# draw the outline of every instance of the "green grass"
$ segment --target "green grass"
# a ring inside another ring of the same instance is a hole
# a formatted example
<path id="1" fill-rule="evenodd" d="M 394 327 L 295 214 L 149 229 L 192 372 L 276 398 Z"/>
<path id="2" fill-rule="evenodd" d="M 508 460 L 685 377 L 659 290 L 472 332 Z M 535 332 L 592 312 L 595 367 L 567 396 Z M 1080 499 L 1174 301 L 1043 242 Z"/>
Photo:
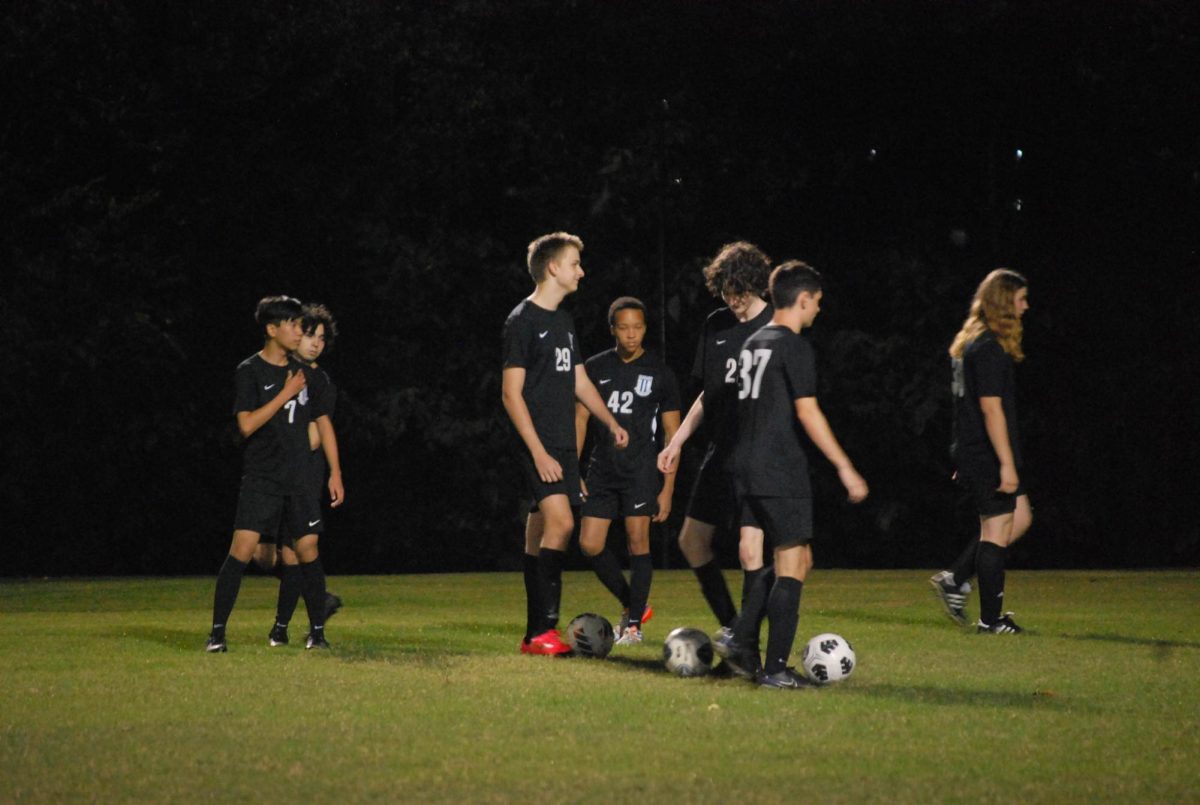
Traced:
<path id="1" fill-rule="evenodd" d="M 1016 638 L 962 633 L 943 617 L 920 571 L 817 571 L 804 591 L 799 642 L 820 631 L 837 631 L 854 641 L 860 666 L 841 686 L 800 693 L 761 691 L 737 680 L 674 679 L 658 663 L 662 636 L 675 625 L 713 626 L 690 573 L 657 572 L 647 644 L 597 661 L 518 656 L 516 649 L 524 612 L 522 583 L 512 574 L 332 578 L 348 605 L 329 625 L 332 654 L 302 651 L 302 606 L 288 648 L 269 649 L 264 642 L 273 615 L 274 580 L 248 576 L 230 626 L 228 655 L 203 655 L 213 579 L 5 582 L 0 590 L 0 801 L 244 800 L 249 801 L 745 801 L 1197 801 L 1200 797 L 1200 588 L 1194 572 L 1011 572 L 1006 597 L 1030 633 Z M 615 614 L 615 605 L 591 575 L 579 573 L 566 577 L 564 611 Z"/>

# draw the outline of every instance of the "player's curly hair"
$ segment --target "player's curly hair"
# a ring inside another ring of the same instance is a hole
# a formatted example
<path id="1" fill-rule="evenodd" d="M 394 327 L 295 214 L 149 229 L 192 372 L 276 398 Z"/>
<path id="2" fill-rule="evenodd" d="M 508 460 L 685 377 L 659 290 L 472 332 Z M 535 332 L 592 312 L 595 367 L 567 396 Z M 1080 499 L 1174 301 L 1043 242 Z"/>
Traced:
<path id="1" fill-rule="evenodd" d="M 574 235 L 562 231 L 540 236 L 529 244 L 527 252 L 527 265 L 530 274 L 535 283 L 540 284 L 545 278 L 547 266 L 556 259 L 563 248 L 573 246 L 582 253 L 584 246 L 582 240 Z"/>
<path id="2" fill-rule="evenodd" d="M 323 304 L 309 303 L 302 306 L 302 329 L 305 335 L 314 335 L 317 325 L 324 325 L 325 347 L 324 352 L 326 356 L 331 351 L 338 334 L 338 329 L 336 321 L 328 307 Z"/>
<path id="3" fill-rule="evenodd" d="M 1026 278 L 1018 272 L 1004 268 L 998 268 L 989 273 L 979 285 L 974 295 L 967 317 L 949 349 L 949 353 L 953 358 L 961 359 L 965 348 L 988 329 L 994 331 L 1001 348 L 1017 362 L 1023 361 L 1025 356 L 1022 350 L 1022 327 L 1020 319 L 1016 316 L 1014 299 L 1017 292 L 1028 285 Z"/>
<path id="4" fill-rule="evenodd" d="M 745 241 L 736 241 L 724 245 L 717 254 L 703 270 L 706 286 L 713 296 L 722 297 L 727 294 L 737 296 L 749 293 L 764 297 L 767 291 L 772 266 L 769 257 L 753 244 Z"/>
<path id="5" fill-rule="evenodd" d="M 645 304 L 641 300 L 631 296 L 623 296 L 618 298 L 609 306 L 607 318 L 610 328 L 615 326 L 615 317 L 618 312 L 625 309 L 634 309 L 639 310 L 643 313 L 643 318 L 648 318 Z"/>
<path id="6" fill-rule="evenodd" d="M 255 312 L 255 319 L 260 328 L 265 332 L 265 328 L 269 325 L 277 326 L 286 321 L 302 318 L 302 304 L 298 299 L 284 295 L 263 297 L 258 303 Z"/>

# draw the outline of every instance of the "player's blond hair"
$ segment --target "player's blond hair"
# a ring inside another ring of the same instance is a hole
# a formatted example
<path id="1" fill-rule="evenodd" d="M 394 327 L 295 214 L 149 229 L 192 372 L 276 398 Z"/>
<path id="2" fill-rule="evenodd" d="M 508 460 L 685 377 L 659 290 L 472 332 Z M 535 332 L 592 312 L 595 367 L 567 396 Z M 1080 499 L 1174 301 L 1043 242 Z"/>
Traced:
<path id="1" fill-rule="evenodd" d="M 547 266 L 558 257 L 561 251 L 568 246 L 573 246 L 582 253 L 584 246 L 582 240 L 574 235 L 560 231 L 541 236 L 530 243 L 527 252 L 527 264 L 530 275 L 536 284 L 540 284 L 545 278 Z"/>
<path id="2" fill-rule="evenodd" d="M 1017 272 L 1007 268 L 998 268 L 989 273 L 979 285 L 974 295 L 967 318 L 949 348 L 949 353 L 953 358 L 961 359 L 965 348 L 986 331 L 993 331 L 1001 348 L 1017 362 L 1023 361 L 1025 356 L 1022 350 L 1022 327 L 1020 319 L 1016 316 L 1014 299 L 1017 292 L 1028 285 L 1026 278 Z"/>

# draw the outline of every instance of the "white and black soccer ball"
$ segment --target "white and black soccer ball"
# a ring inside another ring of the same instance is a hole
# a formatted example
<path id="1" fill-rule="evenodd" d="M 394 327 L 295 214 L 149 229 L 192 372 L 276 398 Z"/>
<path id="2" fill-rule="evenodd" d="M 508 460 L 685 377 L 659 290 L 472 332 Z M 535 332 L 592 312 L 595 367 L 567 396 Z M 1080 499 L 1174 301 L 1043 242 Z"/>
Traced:
<path id="1" fill-rule="evenodd" d="M 681 627 L 670 632 L 666 638 L 663 647 L 663 658 L 667 669 L 677 676 L 686 677 L 702 676 L 708 674 L 711 669 L 714 657 L 713 646 L 707 634 L 697 628 Z"/>
<path id="2" fill-rule="evenodd" d="M 801 660 L 805 675 L 813 682 L 819 685 L 823 685 L 841 681 L 850 676 L 856 666 L 857 661 L 855 652 L 851 644 L 842 636 L 832 633 L 822 633 L 809 640 L 803 651 Z"/>
<path id="3" fill-rule="evenodd" d="M 583 657 L 602 658 L 609 654 L 614 644 L 614 631 L 610 622 L 603 617 L 592 613 L 584 613 L 575 617 L 566 627 L 566 642 L 575 654 Z"/>

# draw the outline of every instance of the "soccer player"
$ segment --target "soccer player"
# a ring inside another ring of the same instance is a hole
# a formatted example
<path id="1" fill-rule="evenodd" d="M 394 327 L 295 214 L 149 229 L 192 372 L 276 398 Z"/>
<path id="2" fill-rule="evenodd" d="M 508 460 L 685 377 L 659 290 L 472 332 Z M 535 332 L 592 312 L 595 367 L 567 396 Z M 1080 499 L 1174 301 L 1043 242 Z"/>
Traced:
<path id="1" fill-rule="evenodd" d="M 235 373 L 235 416 L 243 440 L 243 474 L 229 553 L 218 574 L 214 595 L 213 622 L 205 651 L 226 652 L 226 624 L 237 598 L 242 576 L 263 534 L 278 535 L 292 545 L 300 563 L 301 589 L 312 625 L 305 648 L 329 648 L 324 635 L 325 578 L 317 549 L 318 535 L 323 529 L 319 500 L 308 490 L 305 482 L 310 456 L 308 428 L 313 418 L 309 387 L 313 377 L 313 370 L 289 357 L 299 346 L 303 335 L 301 303 L 292 297 L 278 296 L 261 299 L 254 315 L 265 336 L 263 348 L 240 364 Z M 339 477 L 337 497 L 341 498 Z"/>
<path id="2" fill-rule="evenodd" d="M 969 495 L 979 516 L 980 531 L 950 570 L 938 572 L 930 580 L 948 615 L 959 624 L 966 624 L 964 608 L 972 572 L 978 575 L 981 614 L 975 628 L 979 633 L 1016 634 L 1022 631 L 1008 612 L 1002 612 L 1007 548 L 1027 531 L 1032 522 L 1032 509 L 1019 475 L 1023 468 L 1022 447 L 1017 423 L 1015 389 L 1015 364 L 1024 360 L 1021 319 L 1029 307 L 1027 281 L 1020 273 L 1002 268 L 990 272 L 976 290 L 967 318 L 950 347 L 955 417 L 952 450 L 956 468 L 955 482 Z"/>
<path id="3" fill-rule="evenodd" d="M 527 519 L 523 568 L 527 602 L 526 633 L 520 647 L 521 653 L 548 655 L 567 654 L 570 650 L 557 631 L 561 594 L 561 580 L 567 545 L 575 525 L 571 507 L 582 501 L 574 420 L 574 401 L 579 400 L 610 430 L 616 446 L 624 449 L 629 436 L 610 413 L 577 358 L 578 348 L 572 316 L 560 307 L 564 298 L 575 291 L 584 274 L 581 264 L 582 240 L 563 231 L 536 238 L 527 249 L 527 267 L 536 287 L 533 293 L 514 308 L 504 324 L 503 345 L 502 403 L 525 447 L 520 454 L 528 490 L 536 508 Z"/>
<path id="4" fill-rule="evenodd" d="M 680 549 L 699 581 L 703 595 L 721 626 L 715 644 L 722 652 L 737 613 L 712 547 L 717 524 L 730 525 L 735 513 L 735 498 L 728 464 L 736 438 L 737 418 L 736 405 L 738 356 L 745 339 L 770 321 L 773 311 L 764 298 L 771 267 L 769 258 L 755 245 L 740 241 L 726 244 L 703 270 L 707 289 L 728 305 L 709 315 L 696 351 L 692 375 L 703 387 L 677 431 L 658 456 L 658 467 L 665 474 L 673 472 L 684 442 L 706 421 L 709 425 L 710 440 L 690 498 L 679 538 Z M 743 594 L 762 576 L 770 574 L 759 553 L 739 555 L 745 573 Z"/>
<path id="5" fill-rule="evenodd" d="M 310 448 L 307 477 L 308 490 L 319 500 L 324 488 L 328 488 L 331 508 L 339 507 L 344 500 L 339 454 L 332 418 L 336 403 L 337 389 L 325 371 L 318 366 L 318 359 L 332 346 L 337 334 L 336 322 L 326 305 L 305 304 L 302 309 L 302 339 L 293 356 L 314 370 L 310 396 L 313 401 L 313 420 L 308 427 Z M 299 561 L 291 547 L 277 537 L 276 543 L 261 541 L 255 553 L 255 562 L 266 571 L 278 570 L 281 580 L 274 626 L 267 638 L 271 647 L 288 645 L 288 625 L 300 597 L 302 582 Z M 326 621 L 342 607 L 341 597 L 327 591 L 324 606 Z"/>
<path id="6" fill-rule="evenodd" d="M 583 367 L 617 421 L 629 434 L 629 447 L 616 451 L 605 435 L 596 438 L 587 468 L 579 543 L 601 582 L 621 603 L 624 609 L 617 631 L 617 645 L 631 645 L 643 642 L 642 625 L 653 613 L 647 602 L 653 574 L 650 552 L 650 522 L 664 522 L 670 513 L 675 477 L 673 472 L 660 478 L 656 465 L 655 438 L 658 420 L 662 419 L 664 438 L 669 441 L 680 425 L 680 400 L 674 373 L 642 346 L 646 331 L 646 305 L 632 296 L 619 297 L 609 306 L 608 321 L 617 345 L 589 359 Z M 617 560 L 605 544 L 612 520 L 619 516 L 624 519 L 631 564 L 630 579 L 627 583 Z M 577 448 L 582 456 L 590 413 L 584 404 L 576 403 Z"/>
<path id="7" fill-rule="evenodd" d="M 787 664 L 797 628 L 802 588 L 812 564 L 813 509 L 809 468 L 797 420 L 811 441 L 835 467 L 852 503 L 866 499 L 869 489 L 837 441 L 817 401 L 815 362 L 811 345 L 797 334 L 813 323 L 820 310 L 822 293 L 820 273 L 801 261 L 787 261 L 775 269 L 770 276 L 770 294 L 775 308 L 771 322 L 745 340 L 736 366 L 738 435 L 733 457 L 733 469 L 743 541 L 763 539 L 773 550 L 774 584 L 756 581 L 743 607 L 752 612 L 760 605 L 754 598 L 765 595 L 768 626 L 767 656 L 757 680 L 763 688 L 798 689 L 809 684 Z M 730 665 L 757 668 L 760 658 L 753 646 L 757 628 L 754 618 L 740 618 L 730 645 Z"/>

